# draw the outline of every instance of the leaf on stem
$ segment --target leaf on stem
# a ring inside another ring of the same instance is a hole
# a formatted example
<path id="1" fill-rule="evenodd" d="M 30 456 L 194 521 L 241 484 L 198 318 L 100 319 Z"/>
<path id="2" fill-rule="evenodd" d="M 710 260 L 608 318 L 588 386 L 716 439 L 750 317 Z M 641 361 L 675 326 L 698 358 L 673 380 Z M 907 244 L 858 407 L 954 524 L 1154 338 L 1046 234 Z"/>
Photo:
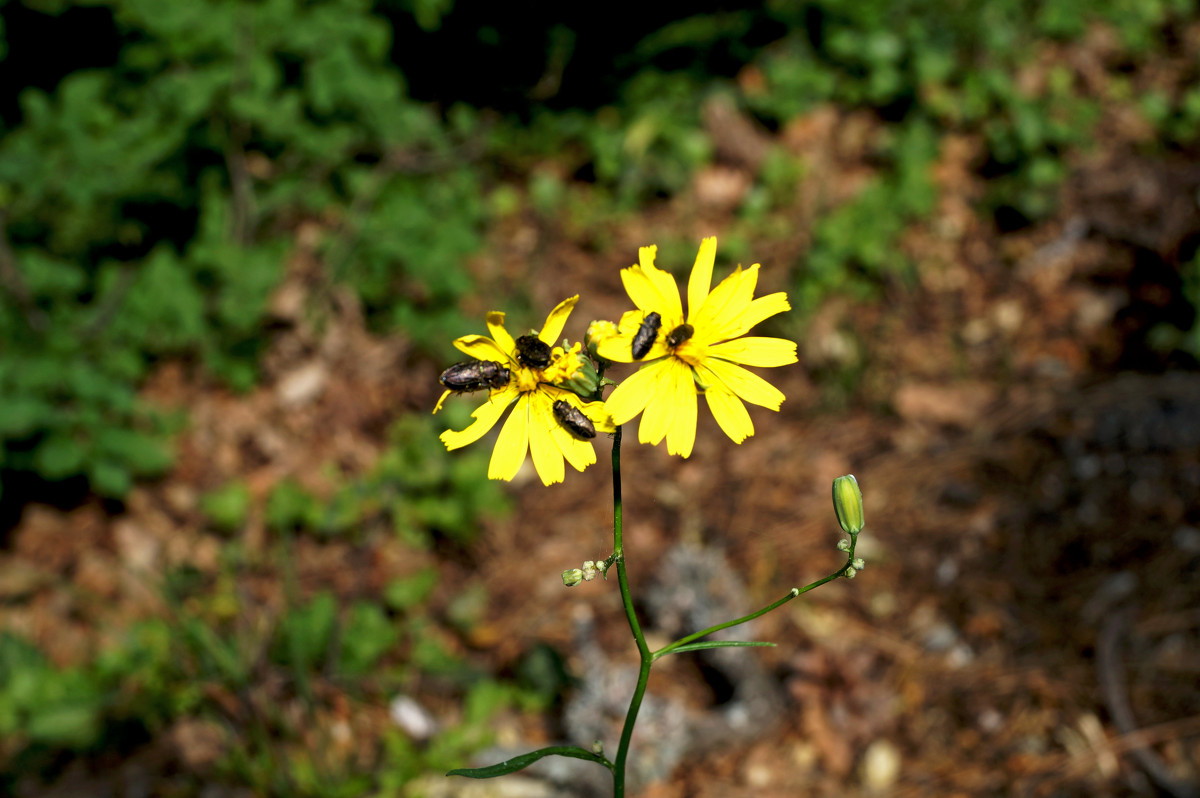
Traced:
<path id="1" fill-rule="evenodd" d="M 446 776 L 462 776 L 474 779 L 492 778 L 516 772 L 547 756 L 556 755 L 596 762 L 611 770 L 613 766 L 606 757 L 577 746 L 552 746 L 527 753 L 490 766 L 478 768 L 460 768 L 449 771 Z"/>
<path id="2" fill-rule="evenodd" d="M 671 650 L 669 653 L 673 654 L 708 649 L 728 647 L 776 647 L 777 644 L 769 642 L 733 641 L 707 641 L 705 642 L 687 644 Z"/>

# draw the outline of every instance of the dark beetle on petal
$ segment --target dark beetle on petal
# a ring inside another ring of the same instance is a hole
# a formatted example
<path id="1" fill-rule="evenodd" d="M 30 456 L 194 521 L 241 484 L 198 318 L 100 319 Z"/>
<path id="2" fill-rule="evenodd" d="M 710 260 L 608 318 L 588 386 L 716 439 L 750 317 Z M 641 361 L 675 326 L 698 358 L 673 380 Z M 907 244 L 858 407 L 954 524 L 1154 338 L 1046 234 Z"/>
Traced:
<path id="1" fill-rule="evenodd" d="M 456 364 L 445 370 L 440 377 L 441 384 L 449 390 L 460 393 L 480 390 L 501 388 L 509 382 L 510 376 L 509 369 L 497 362 L 473 360 Z"/>
<path id="2" fill-rule="evenodd" d="M 581 439 L 592 439 L 596 437 L 596 430 L 592 421 L 579 409 L 573 405 L 563 400 L 556 400 L 553 405 L 553 412 L 555 417 L 561 425 Z"/>
<path id="3" fill-rule="evenodd" d="M 667 337 L 666 341 L 667 345 L 673 348 L 677 347 L 692 337 L 694 333 L 694 329 L 692 325 L 684 323 L 675 328 Z"/>
<path id="4" fill-rule="evenodd" d="M 631 355 L 634 360 L 639 360 L 645 357 L 654 344 L 661 326 L 661 315 L 656 312 L 650 312 L 644 318 L 632 341 L 631 348 Z"/>
<path id="5" fill-rule="evenodd" d="M 518 360 L 527 367 L 541 369 L 549 365 L 551 361 L 551 349 L 534 334 L 527 334 L 516 339 L 517 355 Z"/>

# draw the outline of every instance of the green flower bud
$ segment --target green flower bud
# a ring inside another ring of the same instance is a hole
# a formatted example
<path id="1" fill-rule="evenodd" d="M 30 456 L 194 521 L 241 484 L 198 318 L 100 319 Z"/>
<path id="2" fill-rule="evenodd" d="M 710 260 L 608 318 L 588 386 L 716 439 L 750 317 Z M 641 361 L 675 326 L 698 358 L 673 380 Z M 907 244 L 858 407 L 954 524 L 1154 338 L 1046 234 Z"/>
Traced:
<path id="1" fill-rule="evenodd" d="M 573 587 L 579 584 L 583 581 L 583 571 L 580 569 L 571 569 L 563 572 L 562 575 L 562 580 L 565 587 Z"/>
<path id="2" fill-rule="evenodd" d="M 563 355 L 563 369 L 567 375 L 565 379 L 558 380 L 556 384 L 560 387 L 567 389 L 586 399 L 592 399 L 595 395 L 600 383 L 600 378 L 594 363 L 589 356 L 582 351 L 582 347 L 579 343 L 569 347 L 564 339 Z"/>
<path id="3" fill-rule="evenodd" d="M 865 525 L 863 509 L 862 494 L 854 475 L 846 475 L 836 478 L 833 482 L 832 492 L 835 511 L 841 528 L 846 532 L 852 535 L 858 534 Z"/>
<path id="4" fill-rule="evenodd" d="M 865 562 L 863 558 L 855 558 L 851 563 L 851 567 L 859 571 L 863 570 L 865 566 Z"/>

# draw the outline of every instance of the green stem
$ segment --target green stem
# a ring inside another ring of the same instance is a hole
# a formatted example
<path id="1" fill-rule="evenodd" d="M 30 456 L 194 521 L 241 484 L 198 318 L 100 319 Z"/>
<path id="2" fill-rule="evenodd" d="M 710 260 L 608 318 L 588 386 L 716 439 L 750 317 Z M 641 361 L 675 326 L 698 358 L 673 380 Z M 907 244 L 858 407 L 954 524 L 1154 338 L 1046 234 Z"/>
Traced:
<path id="1" fill-rule="evenodd" d="M 627 620 L 638 648 L 641 662 L 637 684 L 628 709 L 616 756 L 613 762 L 613 798 L 623 798 L 625 790 L 625 769 L 633 731 L 647 685 L 651 666 L 654 658 L 647 644 L 634 608 L 628 580 L 623 547 L 623 527 L 620 462 L 621 427 L 617 426 L 612 451 L 614 518 L 614 553 L 621 596 Z"/>
<path id="2" fill-rule="evenodd" d="M 652 660 L 656 660 L 696 640 L 721 630 L 742 624 L 755 619 L 826 583 L 843 576 L 853 561 L 853 549 L 857 539 L 852 536 L 848 559 L 842 567 L 832 573 L 801 588 L 794 588 L 782 597 L 751 614 L 704 629 L 672 642 L 652 654 Z"/>

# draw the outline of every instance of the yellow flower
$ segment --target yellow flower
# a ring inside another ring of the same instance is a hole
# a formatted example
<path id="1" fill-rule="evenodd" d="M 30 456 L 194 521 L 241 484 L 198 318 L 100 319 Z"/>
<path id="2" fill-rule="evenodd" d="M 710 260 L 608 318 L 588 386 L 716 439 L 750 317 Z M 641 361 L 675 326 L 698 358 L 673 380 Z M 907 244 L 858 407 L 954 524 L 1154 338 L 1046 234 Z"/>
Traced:
<path id="1" fill-rule="evenodd" d="M 797 362 L 796 343 L 779 338 L 743 337 L 757 323 L 791 308 L 783 292 L 753 299 L 759 268 L 758 263 L 745 270 L 740 267 L 710 291 L 717 242 L 715 236 L 703 239 L 688 284 L 688 313 L 685 319 L 675 278 L 654 266 L 656 246 L 641 247 L 638 264 L 622 270 L 621 277 L 627 292 L 638 309 L 624 313 L 615 334 L 607 336 L 595 346 L 599 357 L 618 362 L 645 362 L 642 368 L 618 386 L 605 402 L 614 424 L 623 424 L 640 413 L 639 442 L 658 445 L 665 437 L 669 453 L 688 457 L 693 449 L 697 419 L 697 394 L 703 394 L 718 425 L 737 444 L 754 434 L 754 428 L 743 401 L 778 410 L 785 397 L 778 389 L 741 366 L 776 367 Z M 635 342 L 641 356 L 634 358 Z"/>
<path id="2" fill-rule="evenodd" d="M 611 432 L 615 429 L 602 402 L 584 402 L 578 395 L 553 384 L 569 380 L 579 368 L 579 343 L 565 351 L 560 347 L 553 347 L 578 299 L 575 295 L 553 309 L 539 333 L 514 339 L 504 327 L 504 312 L 489 312 L 485 320 L 492 337 L 472 335 L 456 339 L 454 346 L 476 360 L 497 362 L 508 369 L 510 378 L 502 387 L 490 389 L 487 401 L 473 412 L 474 422 L 462 431 L 445 430 L 439 437 L 450 451 L 475 442 L 495 426 L 509 405 L 514 407 L 498 436 L 489 467 L 488 477 L 511 481 L 530 452 L 539 477 L 547 486 L 564 480 L 564 458 L 579 472 L 597 461 L 592 444 L 568 428 L 570 411 L 555 404 L 562 403 L 581 412 L 597 431 Z M 568 414 L 568 421 L 560 422 L 559 417 Z"/>

